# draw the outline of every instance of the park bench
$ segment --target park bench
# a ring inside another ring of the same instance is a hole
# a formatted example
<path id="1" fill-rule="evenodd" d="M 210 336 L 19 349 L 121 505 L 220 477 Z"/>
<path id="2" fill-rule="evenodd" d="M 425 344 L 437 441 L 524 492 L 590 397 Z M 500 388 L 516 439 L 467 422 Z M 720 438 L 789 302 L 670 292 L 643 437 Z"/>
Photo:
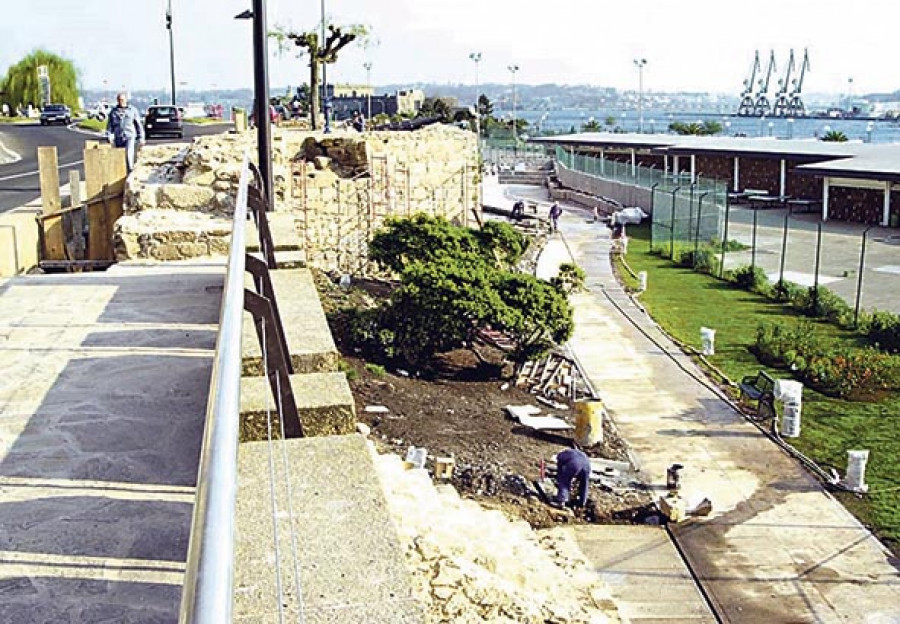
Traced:
<path id="1" fill-rule="evenodd" d="M 757 417 L 765 417 L 774 416 L 774 390 L 775 380 L 768 374 L 764 371 L 760 370 L 756 375 L 745 376 L 739 384 L 740 396 L 740 400 L 743 405 L 747 400 L 756 402 L 755 409 L 755 413 Z"/>

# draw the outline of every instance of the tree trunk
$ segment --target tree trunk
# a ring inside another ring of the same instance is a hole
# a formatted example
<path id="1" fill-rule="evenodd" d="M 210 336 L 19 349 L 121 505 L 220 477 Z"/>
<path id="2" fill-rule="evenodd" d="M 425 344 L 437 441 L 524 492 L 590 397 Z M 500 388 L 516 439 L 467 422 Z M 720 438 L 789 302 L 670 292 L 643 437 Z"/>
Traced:
<path id="1" fill-rule="evenodd" d="M 309 102 L 310 121 L 312 130 L 316 130 L 318 126 L 319 98 L 318 79 L 319 81 L 319 64 L 316 58 L 317 54 L 310 50 L 311 54 L 310 65 L 310 79 Z"/>

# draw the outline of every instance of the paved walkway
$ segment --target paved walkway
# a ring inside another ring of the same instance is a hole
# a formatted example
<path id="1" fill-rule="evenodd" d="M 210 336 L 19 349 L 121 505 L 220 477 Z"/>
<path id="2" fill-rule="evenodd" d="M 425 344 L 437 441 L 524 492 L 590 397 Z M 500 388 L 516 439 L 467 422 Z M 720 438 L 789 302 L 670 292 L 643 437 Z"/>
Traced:
<path id="1" fill-rule="evenodd" d="M 702 374 L 658 329 L 618 286 L 609 263 L 610 238 L 606 226 L 590 223 L 587 211 L 566 205 L 558 236 L 552 239 L 539 265 L 539 273 L 552 273 L 552 266 L 571 258 L 586 271 L 588 292 L 573 296 L 577 329 L 570 343 L 595 388 L 599 390 L 624 439 L 628 441 L 648 483 L 663 493 L 666 467 L 676 462 L 685 464 L 683 492 L 690 504 L 708 496 L 714 505 L 713 515 L 676 526 L 673 533 L 724 622 L 769 623 L 900 622 L 900 563 L 812 477 L 702 383 Z M 524 196 L 542 197 L 543 190 L 515 187 L 510 192 Z"/>
<path id="2" fill-rule="evenodd" d="M 0 282 L 0 597 L 0 624 L 32 622 L 173 622 L 177 620 L 194 498 L 196 475 L 217 330 L 224 266 L 209 262 L 197 265 L 168 264 L 159 268 L 118 265 L 105 272 L 65 275 L 23 276 Z"/>

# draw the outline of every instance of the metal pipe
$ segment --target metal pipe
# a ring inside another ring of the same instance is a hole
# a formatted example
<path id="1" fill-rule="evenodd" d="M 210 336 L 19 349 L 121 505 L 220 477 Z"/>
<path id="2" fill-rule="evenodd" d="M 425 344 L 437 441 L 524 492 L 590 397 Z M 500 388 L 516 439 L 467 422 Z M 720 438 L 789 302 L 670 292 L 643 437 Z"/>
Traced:
<path id="1" fill-rule="evenodd" d="M 720 280 L 722 278 L 724 273 L 725 253 L 725 248 L 727 243 L 729 226 L 730 212 L 730 203 L 726 200 L 725 209 L 725 222 L 721 247 L 720 259 L 719 276 Z"/>
<path id="2" fill-rule="evenodd" d="M 219 327 L 208 398 L 204 433 L 197 479 L 197 489 L 192 522 L 179 621 L 183 624 L 218 624 L 232 620 L 235 505 L 237 490 L 237 458 L 240 394 L 245 265 L 245 227 L 247 211 L 248 158 L 245 154 L 234 214 L 232 234 L 219 320 Z"/>
<path id="3" fill-rule="evenodd" d="M 781 255 L 779 275 L 779 284 L 783 289 L 784 285 L 784 271 L 786 260 L 787 243 L 788 233 L 788 223 L 791 213 L 789 212 L 785 214 L 783 230 L 782 251 Z"/>
<path id="4" fill-rule="evenodd" d="M 753 226 L 752 230 L 751 251 L 751 272 L 755 271 L 756 244 L 757 238 L 758 213 L 758 209 L 753 209 Z"/>
<path id="5" fill-rule="evenodd" d="M 674 261 L 674 255 L 675 221 L 676 193 L 680 190 L 681 186 L 676 186 L 676 188 L 671 191 L 672 195 L 671 214 L 670 241 L 670 260 Z"/>
<path id="6" fill-rule="evenodd" d="M 817 241 L 815 263 L 814 283 L 813 290 L 813 308 L 814 310 L 818 308 L 818 288 L 821 250 L 822 238 L 822 225 L 820 221 L 817 225 Z"/>
<path id="7" fill-rule="evenodd" d="M 653 252 L 652 251 L 653 247 L 653 227 L 655 222 L 654 219 L 655 190 L 659 185 L 659 181 L 651 186 L 650 209 L 650 224 L 649 247 L 649 251 Z"/>
<path id="8" fill-rule="evenodd" d="M 698 209 L 696 230 L 695 234 L 694 257 L 694 267 L 696 267 L 698 250 L 699 246 L 699 241 L 701 221 L 702 213 L 702 202 L 705 197 L 710 193 L 708 192 L 704 192 L 699 196 L 698 201 Z"/>

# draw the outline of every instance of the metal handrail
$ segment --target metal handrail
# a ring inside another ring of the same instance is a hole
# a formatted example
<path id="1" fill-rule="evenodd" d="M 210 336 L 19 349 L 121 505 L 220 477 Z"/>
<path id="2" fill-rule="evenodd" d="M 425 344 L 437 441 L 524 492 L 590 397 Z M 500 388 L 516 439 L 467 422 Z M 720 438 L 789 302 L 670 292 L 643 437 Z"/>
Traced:
<path id="1" fill-rule="evenodd" d="M 245 153 L 234 213 L 230 250 L 220 311 L 219 327 L 207 406 L 205 426 L 197 480 L 197 486 L 179 620 L 183 624 L 220 624 L 231 622 L 234 572 L 234 525 L 237 484 L 237 461 L 241 368 L 241 341 L 244 304 L 245 251 L 245 231 L 249 176 L 248 157 Z"/>

